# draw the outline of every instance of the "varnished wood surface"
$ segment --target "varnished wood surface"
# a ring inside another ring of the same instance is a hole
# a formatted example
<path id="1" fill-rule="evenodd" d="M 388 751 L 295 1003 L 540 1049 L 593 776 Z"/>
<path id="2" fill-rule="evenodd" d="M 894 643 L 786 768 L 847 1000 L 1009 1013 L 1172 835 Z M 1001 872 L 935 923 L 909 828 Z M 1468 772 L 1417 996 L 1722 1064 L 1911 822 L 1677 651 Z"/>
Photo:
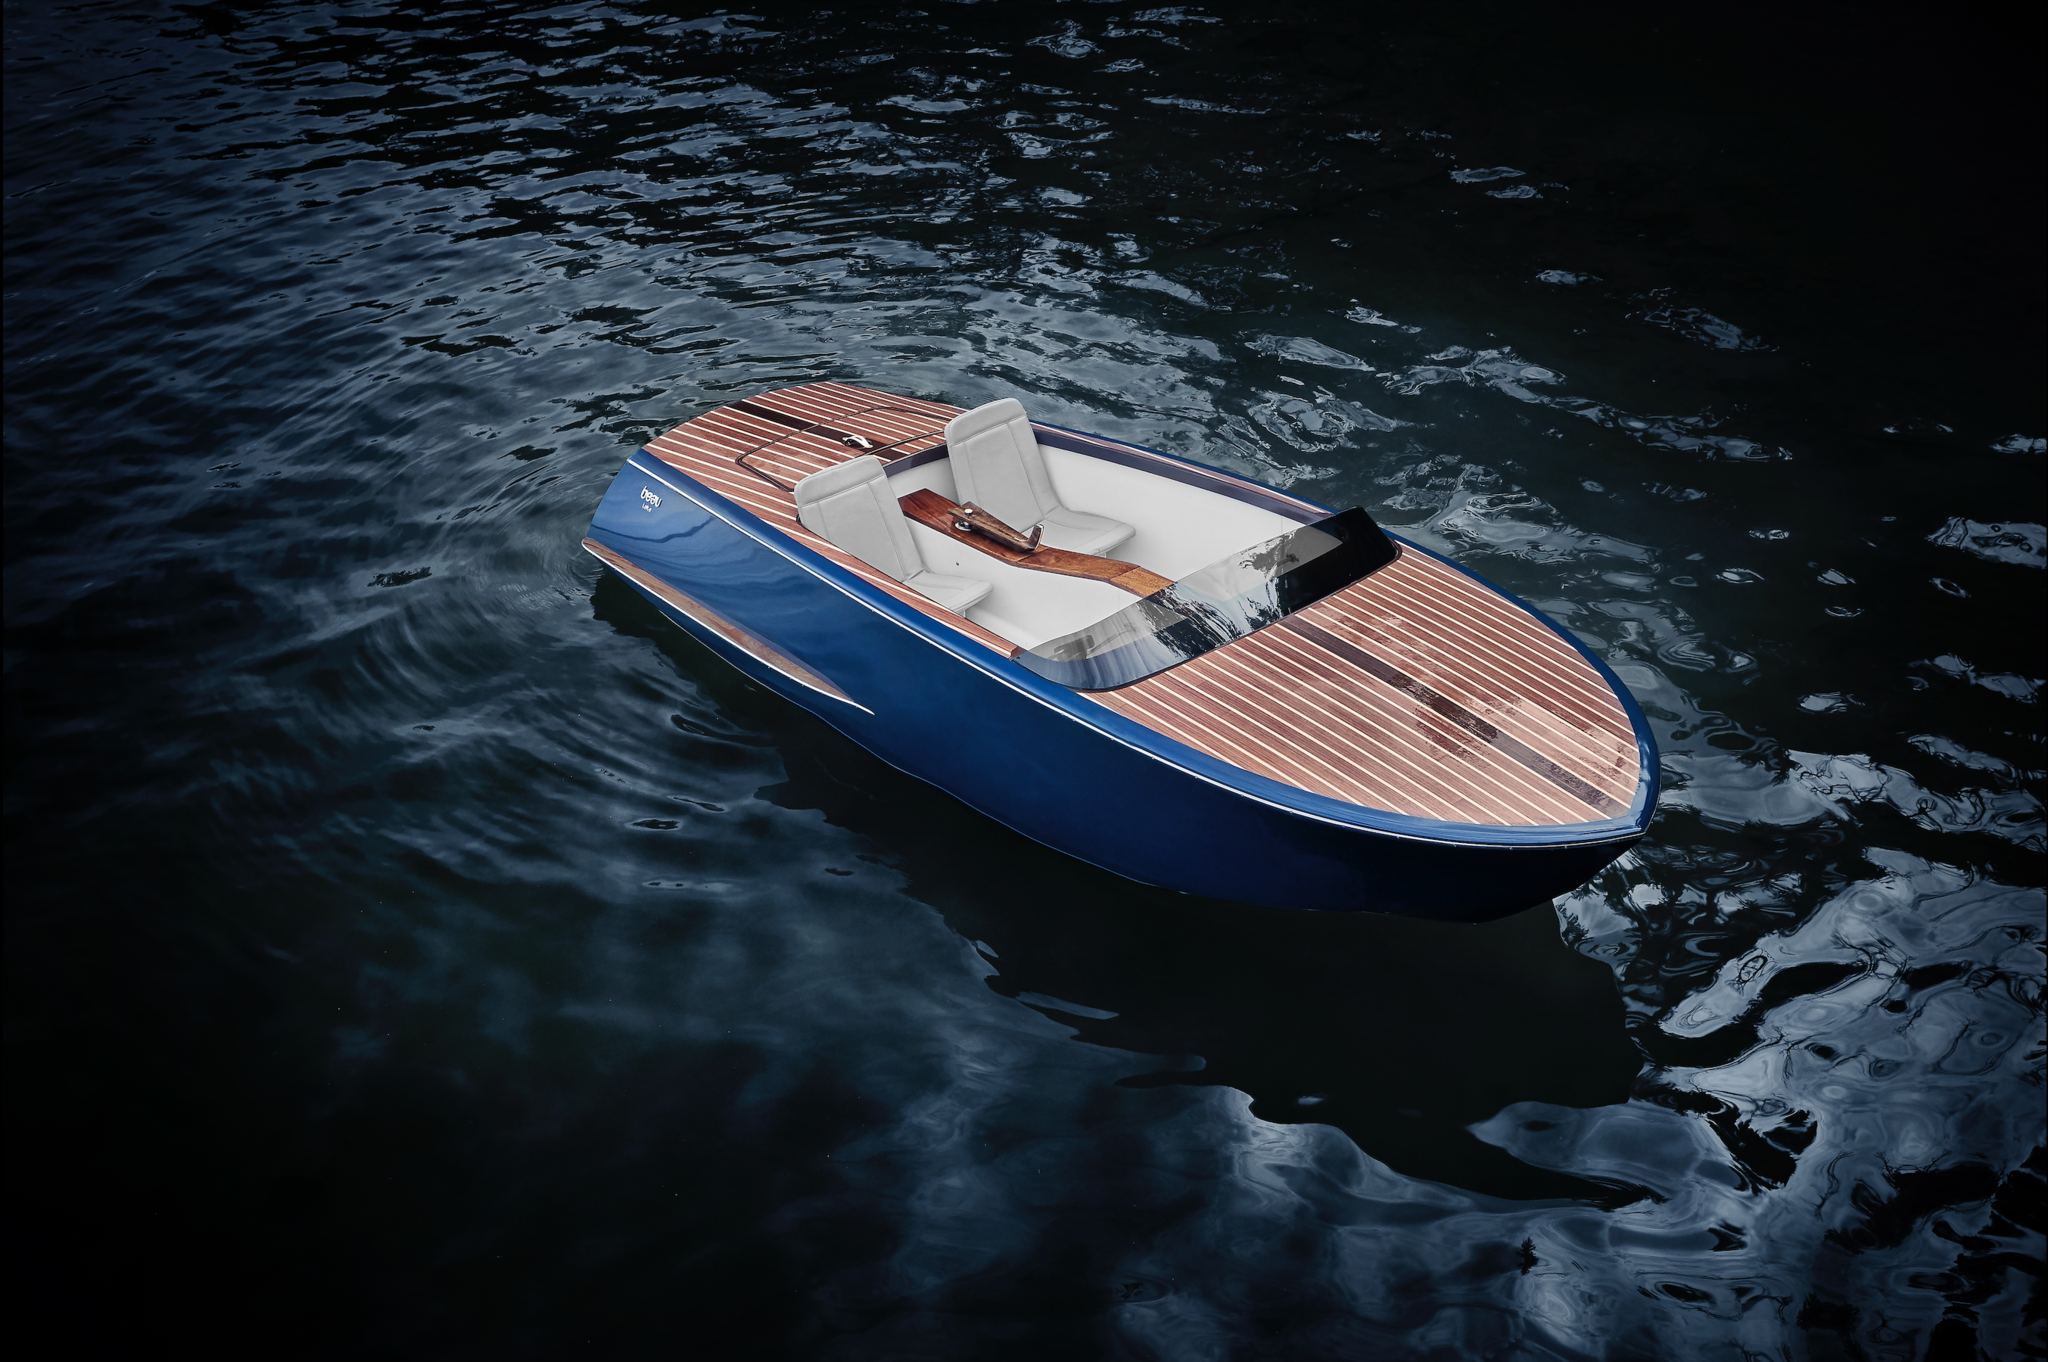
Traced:
<path id="1" fill-rule="evenodd" d="M 1626 808 L 1637 794 L 1638 762 L 1632 727 L 1618 698 L 1583 656 L 1541 622 L 1435 558 L 1404 547 L 1394 562 L 1281 623 L 1130 686 L 1085 697 L 1180 743 L 1242 769 L 1345 802 L 1454 822 L 1529 826 L 1596 821 Z M 648 444 L 650 454 L 940 623 L 1006 657 L 1017 645 L 920 595 L 800 527 L 791 494 L 733 465 L 734 455 L 773 439 L 772 469 L 789 482 L 863 452 L 825 429 L 883 445 L 912 436 L 889 456 L 935 448 L 955 407 L 836 383 L 814 383 L 757 395 L 683 423 Z M 824 423 L 819 432 L 797 435 L 787 421 Z M 1088 442 L 1144 455 L 1100 436 Z M 906 409 L 860 412 L 878 402 Z"/>
<path id="2" fill-rule="evenodd" d="M 905 515 L 961 544 L 1018 567 L 1105 582 L 1142 597 L 1173 585 L 1172 580 L 1129 562 L 1055 548 L 1043 545 L 1028 553 L 1003 544 L 984 535 L 954 528 L 957 505 L 932 489 L 919 489 L 899 499 Z"/>

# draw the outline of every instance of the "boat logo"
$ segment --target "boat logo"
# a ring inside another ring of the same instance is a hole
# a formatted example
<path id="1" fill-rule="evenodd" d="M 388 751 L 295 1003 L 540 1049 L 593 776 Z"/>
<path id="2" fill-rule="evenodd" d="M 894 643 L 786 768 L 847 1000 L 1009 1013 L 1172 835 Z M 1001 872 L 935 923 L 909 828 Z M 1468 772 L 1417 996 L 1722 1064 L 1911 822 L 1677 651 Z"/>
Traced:
<path id="1" fill-rule="evenodd" d="M 650 489 L 643 487 L 640 493 L 640 498 L 644 505 L 644 509 L 651 513 L 661 506 L 661 498 Z"/>

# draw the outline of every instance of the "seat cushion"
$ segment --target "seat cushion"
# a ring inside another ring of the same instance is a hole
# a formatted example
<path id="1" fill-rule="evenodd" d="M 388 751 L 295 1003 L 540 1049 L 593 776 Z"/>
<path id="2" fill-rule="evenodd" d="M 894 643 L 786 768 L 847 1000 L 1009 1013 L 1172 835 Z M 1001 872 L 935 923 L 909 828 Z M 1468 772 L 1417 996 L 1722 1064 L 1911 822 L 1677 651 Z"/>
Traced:
<path id="1" fill-rule="evenodd" d="M 939 573 L 926 570 L 914 574 L 906 580 L 905 584 L 946 608 L 963 615 L 987 596 L 993 587 L 988 581 Z"/>
<path id="2" fill-rule="evenodd" d="M 1049 546 L 1079 553 L 1106 557 L 1132 537 L 1135 528 L 1125 523 L 1060 506 L 1047 513 L 1041 521 L 1043 529 L 1041 542 Z"/>
<path id="3" fill-rule="evenodd" d="M 1053 490 L 1044 457 L 1023 406 L 1014 399 L 999 399 L 959 415 L 947 424 L 946 436 L 949 459 L 961 502 L 976 504 L 1023 532 L 1042 524 L 1045 544 L 1075 552 L 1104 555 L 1130 538 L 1134 531 L 1128 524 L 1064 507 Z"/>
<path id="4" fill-rule="evenodd" d="M 1026 530 L 1059 505 L 1026 411 L 1016 399 L 998 399 L 954 417 L 946 426 L 946 446 L 960 501 L 978 505 L 1013 526 Z"/>
<path id="5" fill-rule="evenodd" d="M 866 454 L 799 479 L 793 491 L 800 522 L 810 530 L 890 576 L 902 581 L 922 567 L 922 561 L 880 459 Z"/>
<path id="6" fill-rule="evenodd" d="M 991 592 L 989 581 L 934 572 L 924 567 L 924 561 L 879 459 L 867 454 L 800 479 L 793 490 L 800 521 L 807 528 L 944 607 L 963 615 Z"/>

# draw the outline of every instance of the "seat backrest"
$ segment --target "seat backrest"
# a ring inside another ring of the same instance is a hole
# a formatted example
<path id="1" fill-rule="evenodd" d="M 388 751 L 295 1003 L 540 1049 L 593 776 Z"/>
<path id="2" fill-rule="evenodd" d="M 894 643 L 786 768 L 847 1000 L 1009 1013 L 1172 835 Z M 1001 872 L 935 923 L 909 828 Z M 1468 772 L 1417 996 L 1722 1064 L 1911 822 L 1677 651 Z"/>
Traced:
<path id="1" fill-rule="evenodd" d="M 1021 402 L 1007 398 L 985 403 L 950 420 L 945 430 L 946 443 L 960 501 L 975 503 L 1017 529 L 1027 530 L 1061 505 L 1051 487 L 1043 455 Z"/>
<path id="2" fill-rule="evenodd" d="M 865 454 L 800 479 L 793 490 L 800 522 L 808 529 L 899 581 L 923 569 L 924 564 L 899 504 L 890 487 L 882 460 Z"/>

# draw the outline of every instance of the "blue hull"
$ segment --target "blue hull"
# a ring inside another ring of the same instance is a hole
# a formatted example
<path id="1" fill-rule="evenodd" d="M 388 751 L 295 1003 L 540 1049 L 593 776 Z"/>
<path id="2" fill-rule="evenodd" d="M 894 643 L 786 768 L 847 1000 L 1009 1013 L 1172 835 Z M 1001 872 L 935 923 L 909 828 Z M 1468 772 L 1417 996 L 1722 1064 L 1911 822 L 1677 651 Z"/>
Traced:
<path id="1" fill-rule="evenodd" d="M 749 677 L 810 711 L 891 765 L 928 782 L 1030 838 L 1131 880 L 1194 894 L 1293 908 L 1378 911 L 1471 922 L 1499 917 L 1575 888 L 1641 836 L 1655 795 L 1653 774 L 1625 818 L 1567 829 L 1468 827 L 1361 808 L 1265 779 L 1175 743 L 970 641 L 872 586 L 643 451 L 622 468 L 594 516 L 590 539 L 641 571 L 621 574 L 676 624 Z"/>

